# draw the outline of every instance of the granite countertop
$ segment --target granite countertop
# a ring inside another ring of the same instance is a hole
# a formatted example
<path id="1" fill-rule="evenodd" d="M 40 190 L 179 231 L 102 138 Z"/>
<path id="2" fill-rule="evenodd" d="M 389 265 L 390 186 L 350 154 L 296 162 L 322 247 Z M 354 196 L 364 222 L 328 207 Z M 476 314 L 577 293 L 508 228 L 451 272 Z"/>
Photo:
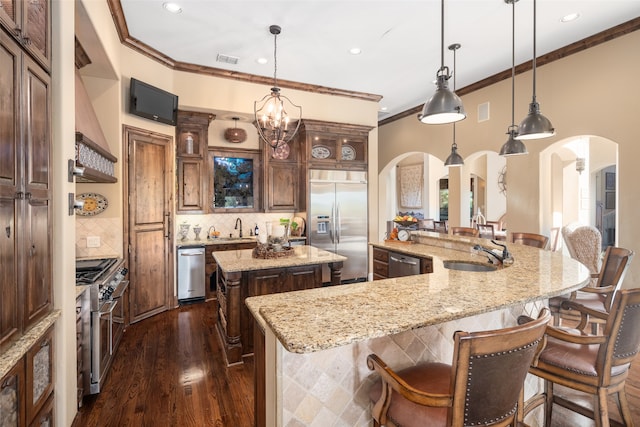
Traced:
<path id="1" fill-rule="evenodd" d="M 444 269 L 444 260 L 465 260 L 485 263 L 488 256 L 472 252 L 470 248 L 477 242 L 489 247 L 493 246 L 488 240 L 450 236 L 444 238 L 436 233 L 425 233 L 421 237 L 421 243 L 412 244 L 389 242 L 372 243 L 372 246 L 432 258 L 435 272 L 428 274 L 276 294 L 247 298 L 246 303 L 253 315 L 263 327 L 269 327 L 288 351 L 296 353 L 308 353 L 345 345 L 355 342 L 458 319 L 567 293 L 585 285 L 589 279 L 589 272 L 582 264 L 561 254 L 521 245 L 508 245 L 516 261 L 511 266 L 491 272 L 467 272 Z"/>
<path id="2" fill-rule="evenodd" d="M 252 249 L 213 252 L 213 256 L 218 266 L 226 272 L 234 272 L 260 270 L 272 268 L 281 268 L 307 265 L 322 264 L 346 261 L 346 257 L 311 246 L 292 246 L 293 255 L 288 257 L 268 259 L 253 258 L 252 253 Z"/>
<path id="3" fill-rule="evenodd" d="M 0 355 L 0 378 L 3 378 L 9 371 L 27 352 L 47 331 L 51 325 L 53 325 L 61 313 L 61 310 L 54 310 L 43 319 L 30 329 L 10 347 Z"/>

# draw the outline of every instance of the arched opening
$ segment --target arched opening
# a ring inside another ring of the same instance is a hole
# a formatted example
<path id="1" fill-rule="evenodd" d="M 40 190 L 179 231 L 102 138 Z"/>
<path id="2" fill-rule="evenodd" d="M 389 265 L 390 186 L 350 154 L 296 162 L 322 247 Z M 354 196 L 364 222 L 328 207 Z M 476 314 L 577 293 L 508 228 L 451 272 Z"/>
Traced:
<path id="1" fill-rule="evenodd" d="M 543 230 L 549 230 L 572 224 L 590 225 L 599 229 L 603 239 L 603 246 L 614 245 L 616 240 L 617 170 L 618 148 L 616 143 L 601 137 L 585 135 L 566 138 L 548 147 L 540 153 L 541 183 L 540 192 Z"/>
<path id="2" fill-rule="evenodd" d="M 497 221 L 506 213 L 506 198 L 504 190 L 500 183 L 504 179 L 505 159 L 493 151 L 481 151 L 465 157 L 465 165 L 460 168 L 446 168 L 442 160 L 428 153 L 418 152 L 405 153 L 395 158 L 381 170 L 379 177 L 379 205 L 380 219 L 379 230 L 382 238 L 388 227 L 387 222 L 400 213 L 409 213 L 416 214 L 425 219 L 441 220 L 455 218 L 453 225 L 469 226 L 479 210 L 485 219 Z"/>

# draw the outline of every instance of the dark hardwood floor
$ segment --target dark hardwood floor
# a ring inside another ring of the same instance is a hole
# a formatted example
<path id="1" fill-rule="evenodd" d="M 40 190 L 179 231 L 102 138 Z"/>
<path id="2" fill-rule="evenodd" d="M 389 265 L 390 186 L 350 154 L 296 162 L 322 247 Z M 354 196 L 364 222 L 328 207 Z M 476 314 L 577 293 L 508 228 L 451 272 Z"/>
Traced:
<path id="1" fill-rule="evenodd" d="M 215 329 L 215 303 L 209 302 L 184 306 L 178 309 L 163 313 L 130 326 L 126 331 L 102 392 L 98 395 L 85 397 L 85 402 L 74 422 L 73 427 L 96 426 L 104 427 L 171 426 L 192 426 L 249 427 L 253 425 L 253 357 L 247 357 L 243 365 L 226 368 Z M 627 391 L 636 424 L 640 424 L 640 363 L 636 362 L 627 384 Z M 553 427 L 589 427 L 595 425 L 592 421 L 555 406 L 553 421 Z M 611 418 L 621 420 L 612 401 Z M 575 400 L 583 400 L 579 395 L 573 395 Z"/>
<path id="2" fill-rule="evenodd" d="M 215 328 L 215 303 L 209 302 L 183 306 L 175 310 L 163 313 L 129 326 L 124 335 L 102 392 L 98 395 L 85 397 L 84 404 L 76 418 L 74 426 L 99 426 L 103 427 L 140 426 L 236 426 L 241 427 L 253 425 L 253 357 L 247 357 L 244 364 L 226 368 Z"/>

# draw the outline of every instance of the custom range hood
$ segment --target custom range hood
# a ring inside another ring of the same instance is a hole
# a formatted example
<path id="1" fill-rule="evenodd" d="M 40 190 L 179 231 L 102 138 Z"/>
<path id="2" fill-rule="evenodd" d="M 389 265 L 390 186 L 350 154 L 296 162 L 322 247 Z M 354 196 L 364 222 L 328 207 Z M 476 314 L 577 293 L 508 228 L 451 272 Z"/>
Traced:
<path id="1" fill-rule="evenodd" d="M 73 182 L 74 176 L 76 182 L 113 183 L 117 182 L 114 165 L 118 159 L 109 151 L 109 147 L 79 73 L 76 68 L 75 87 L 76 102 L 75 123 L 76 128 L 75 147 L 75 160 L 69 160 L 69 182 Z"/>

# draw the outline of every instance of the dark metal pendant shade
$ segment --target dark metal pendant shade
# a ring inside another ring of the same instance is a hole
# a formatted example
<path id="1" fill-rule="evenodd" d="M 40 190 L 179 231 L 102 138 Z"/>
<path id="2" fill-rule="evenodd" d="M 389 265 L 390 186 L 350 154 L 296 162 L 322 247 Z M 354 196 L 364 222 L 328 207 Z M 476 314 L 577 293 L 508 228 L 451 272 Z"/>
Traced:
<path id="1" fill-rule="evenodd" d="M 457 153 L 457 144 L 453 143 L 451 148 L 451 152 L 447 159 L 445 161 L 444 166 L 449 167 L 456 167 L 463 166 L 464 164 L 463 158 Z"/>
<path id="2" fill-rule="evenodd" d="M 446 73 L 439 73 L 437 77 L 436 90 L 433 96 L 425 102 L 420 118 L 420 122 L 428 124 L 442 124 L 455 122 L 465 119 L 466 115 L 461 99 L 452 91 L 448 88 L 448 79 L 450 78 L 447 66 Z"/>
<path id="3" fill-rule="evenodd" d="M 515 129 L 511 127 L 507 133 L 509 136 L 508 140 L 504 143 L 500 150 L 499 155 L 504 156 L 511 156 L 528 154 L 527 148 L 524 143 L 515 138 L 519 132 Z"/>
<path id="4" fill-rule="evenodd" d="M 440 124 L 453 123 L 465 119 L 466 116 L 461 99 L 455 93 L 455 83 L 453 92 L 448 86 L 448 81 L 451 77 L 448 67 L 444 65 L 444 0 L 441 0 L 441 66 L 436 75 L 436 90 L 433 96 L 425 102 L 422 112 L 418 117 L 422 123 L 431 124 Z M 449 48 L 455 51 L 459 46 L 453 48 L 450 46 Z"/>
<path id="5" fill-rule="evenodd" d="M 537 13 L 536 6 L 536 0 L 533 0 L 533 48 L 532 71 L 533 88 L 532 97 L 532 101 L 529 105 L 529 110 L 528 114 L 520 124 L 518 134 L 516 137 L 519 140 L 525 140 L 547 138 L 555 135 L 555 130 L 549 120 L 545 116 L 540 113 L 540 109 L 536 97 L 536 17 Z"/>
<path id="6" fill-rule="evenodd" d="M 555 135 L 555 131 L 549 119 L 542 115 L 539 108 L 539 104 L 535 100 L 530 103 L 528 115 L 523 119 L 519 126 L 519 131 L 516 138 L 520 140 L 539 139 L 553 136 Z"/>

